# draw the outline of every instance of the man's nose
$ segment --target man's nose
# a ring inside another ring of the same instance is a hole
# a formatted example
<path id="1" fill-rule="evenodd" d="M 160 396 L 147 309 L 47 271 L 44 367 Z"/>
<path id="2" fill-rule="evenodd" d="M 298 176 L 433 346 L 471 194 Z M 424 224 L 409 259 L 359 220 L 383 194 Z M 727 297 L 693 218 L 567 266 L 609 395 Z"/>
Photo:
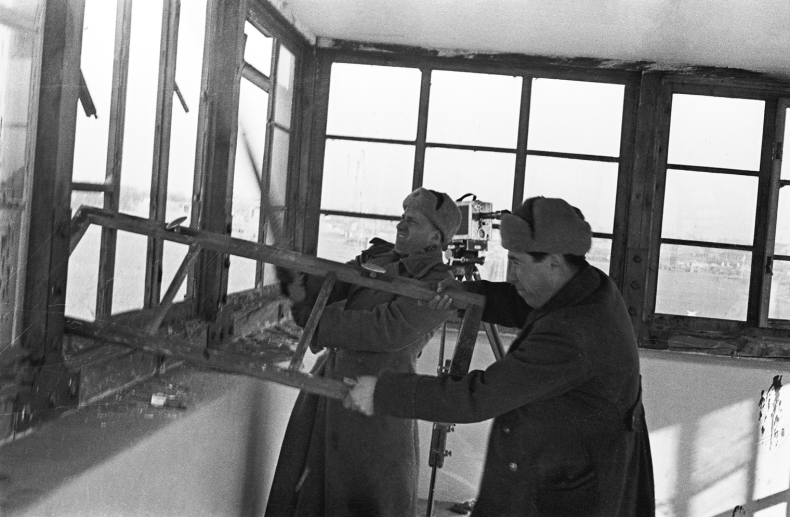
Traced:
<path id="1" fill-rule="evenodd" d="M 399 221 L 396 226 L 396 227 L 398 230 L 402 230 L 406 228 L 406 225 L 404 221 Z"/>

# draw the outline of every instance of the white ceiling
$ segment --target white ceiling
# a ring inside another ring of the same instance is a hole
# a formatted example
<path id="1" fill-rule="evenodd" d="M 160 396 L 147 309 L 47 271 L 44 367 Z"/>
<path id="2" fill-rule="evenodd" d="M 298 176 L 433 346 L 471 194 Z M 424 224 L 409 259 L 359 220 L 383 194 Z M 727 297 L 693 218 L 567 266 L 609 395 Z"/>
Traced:
<path id="1" fill-rule="evenodd" d="M 790 0 L 412 0 L 269 0 L 291 13 L 296 21 L 318 37 L 365 42 L 407 45 L 426 48 L 488 53 L 516 53 L 536 56 L 597 58 L 607 60 L 645 61 L 668 65 L 690 65 L 732 67 L 790 75 Z"/>

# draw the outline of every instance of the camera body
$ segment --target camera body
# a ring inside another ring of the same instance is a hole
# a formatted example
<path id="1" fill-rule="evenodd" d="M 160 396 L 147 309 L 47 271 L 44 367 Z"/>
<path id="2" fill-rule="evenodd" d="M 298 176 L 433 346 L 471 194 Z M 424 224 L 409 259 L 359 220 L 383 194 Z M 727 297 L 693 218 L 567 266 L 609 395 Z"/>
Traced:
<path id="1" fill-rule="evenodd" d="M 454 264 L 484 264 L 485 254 L 488 249 L 488 242 L 491 237 L 493 229 L 493 221 L 500 214 L 492 212 L 493 203 L 473 199 L 468 201 L 458 201 L 457 205 L 461 212 L 461 225 L 447 248 L 447 258 Z"/>

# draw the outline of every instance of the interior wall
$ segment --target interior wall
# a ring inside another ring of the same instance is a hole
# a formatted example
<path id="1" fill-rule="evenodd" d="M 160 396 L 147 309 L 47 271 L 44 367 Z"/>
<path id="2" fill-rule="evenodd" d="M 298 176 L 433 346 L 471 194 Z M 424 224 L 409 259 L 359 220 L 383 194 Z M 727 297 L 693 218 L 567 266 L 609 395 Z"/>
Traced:
<path id="1" fill-rule="evenodd" d="M 0 508 L 5 516 L 168 515 L 260 515 L 265 507 L 284 432 L 297 390 L 242 377 L 190 370 L 168 374 L 165 384 L 188 387 L 194 401 L 182 413 L 169 413 L 143 407 L 136 412 L 113 410 L 110 402 L 98 409 L 82 408 L 35 432 L 0 448 Z M 783 413 L 781 391 L 771 390 L 775 376 L 786 374 L 788 364 L 641 350 L 645 405 L 654 461 L 658 515 L 664 517 L 786 516 L 790 481 L 790 446 L 786 442 L 787 416 Z M 448 437 L 448 448 L 453 452 L 437 475 L 436 500 L 458 503 L 475 498 L 485 456 L 489 422 L 460 425 Z M 421 422 L 420 497 L 426 498 L 430 476 L 427 461 L 431 423 Z M 419 363 L 421 372 L 435 374 L 437 342 L 428 345 Z M 493 359 L 482 334 L 472 367 L 484 367 Z M 136 387 L 137 397 L 146 390 Z"/>
<path id="2" fill-rule="evenodd" d="M 696 517 L 731 516 L 736 507 L 741 506 L 748 517 L 762 510 L 758 517 L 786 516 L 790 494 L 790 445 L 784 441 L 790 418 L 790 410 L 783 413 L 781 391 L 771 390 L 775 376 L 783 376 L 790 367 L 785 363 L 647 350 L 640 350 L 644 397 L 653 455 L 656 489 L 657 515 L 663 517 Z M 453 452 L 437 475 L 436 500 L 460 502 L 475 498 L 483 466 L 490 422 L 457 425 L 455 431 L 448 435 L 448 448 Z M 421 455 L 426 459 L 420 466 L 420 497 L 427 497 L 430 472 L 427 462 L 431 433 L 431 423 L 420 422 Z M 494 359 L 484 337 L 480 336 L 471 368 L 484 368 Z M 435 375 L 437 361 L 436 346 L 428 345 L 420 359 L 420 372 Z"/>

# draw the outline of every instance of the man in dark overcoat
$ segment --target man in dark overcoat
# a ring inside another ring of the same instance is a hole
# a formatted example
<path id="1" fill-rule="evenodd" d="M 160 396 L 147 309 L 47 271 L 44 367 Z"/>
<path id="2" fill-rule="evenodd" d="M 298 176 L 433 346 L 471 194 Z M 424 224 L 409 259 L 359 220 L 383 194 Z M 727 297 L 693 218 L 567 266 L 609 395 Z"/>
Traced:
<path id="1" fill-rule="evenodd" d="M 343 407 L 342 402 L 303 393 L 297 399 L 284 437 L 265 516 L 414 517 L 417 511 L 418 453 L 418 429 L 415 421 L 383 415 L 370 418 Z M 338 380 L 366 375 L 378 375 L 385 371 L 414 373 L 417 358 L 435 330 L 453 313 L 446 308 L 430 308 L 411 298 L 340 282 L 335 287 L 323 312 L 311 347 L 314 351 L 325 350 L 318 359 L 315 374 Z M 435 284 L 452 277 L 450 266 L 444 264 L 442 247 L 454 237 L 461 220 L 460 210 L 447 194 L 420 188 L 405 198 L 394 245 L 376 238 L 352 263 L 385 270 L 388 275 L 414 278 Z M 293 302 L 292 313 L 296 322 L 304 327 L 323 281 L 322 277 L 283 275 L 286 285 L 282 286 Z"/>
<path id="2" fill-rule="evenodd" d="M 583 259 L 591 246 L 591 229 L 579 210 L 560 199 L 529 198 L 512 214 L 503 214 L 500 227 L 503 246 L 508 250 L 509 267 L 507 283 L 444 281 L 437 290 L 442 293 L 449 285 L 487 296 L 483 321 L 522 329 L 503 358 L 482 371 L 473 371 L 460 379 L 391 372 L 347 382 L 354 387 L 344 403 L 366 414 L 388 415 L 434 421 L 468 423 L 494 418 L 479 494 L 472 513 L 473 517 L 542 516 L 571 517 L 654 517 L 655 510 L 652 462 L 641 392 L 640 371 L 637 343 L 623 298 L 610 278 Z M 451 300 L 447 294 L 439 294 L 428 306 L 447 308 Z"/>

